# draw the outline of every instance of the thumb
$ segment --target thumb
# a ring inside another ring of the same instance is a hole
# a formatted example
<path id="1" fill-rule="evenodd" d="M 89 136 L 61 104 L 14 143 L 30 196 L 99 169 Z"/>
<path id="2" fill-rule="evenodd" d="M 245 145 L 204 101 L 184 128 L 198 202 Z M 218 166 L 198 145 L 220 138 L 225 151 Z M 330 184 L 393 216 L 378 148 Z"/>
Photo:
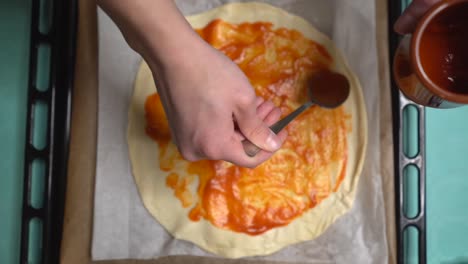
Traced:
<path id="1" fill-rule="evenodd" d="M 234 116 L 240 131 L 247 139 L 260 148 L 264 150 L 269 152 L 273 152 L 277 150 L 281 147 L 281 140 L 268 126 L 257 114 L 255 102 L 245 107 L 241 108 L 236 112 L 235 111 Z"/>
<path id="2" fill-rule="evenodd" d="M 400 34 L 405 34 L 410 33 L 415 30 L 417 24 L 419 20 L 431 6 L 440 1 L 441 0 L 414 0 L 403 13 L 398 19 L 395 23 L 394 28 L 395 31 Z"/>

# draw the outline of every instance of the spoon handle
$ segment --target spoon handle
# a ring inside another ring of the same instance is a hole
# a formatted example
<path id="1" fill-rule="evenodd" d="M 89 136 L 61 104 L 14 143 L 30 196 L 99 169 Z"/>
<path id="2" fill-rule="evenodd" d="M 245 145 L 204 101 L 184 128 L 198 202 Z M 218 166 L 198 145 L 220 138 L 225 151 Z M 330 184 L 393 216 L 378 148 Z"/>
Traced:
<path id="1" fill-rule="evenodd" d="M 300 114 L 314 104 L 311 102 L 307 102 L 299 107 L 294 111 L 282 119 L 278 121 L 270 127 L 271 130 L 276 134 L 277 134 Z"/>
<path id="2" fill-rule="evenodd" d="M 271 126 L 270 127 L 271 130 L 276 134 L 277 134 L 286 126 L 299 115 L 308 108 L 314 104 L 311 102 L 307 102 L 288 115 Z M 260 148 L 255 145 L 247 139 L 244 139 L 242 142 L 245 153 L 250 157 L 254 157 L 260 150 Z"/>

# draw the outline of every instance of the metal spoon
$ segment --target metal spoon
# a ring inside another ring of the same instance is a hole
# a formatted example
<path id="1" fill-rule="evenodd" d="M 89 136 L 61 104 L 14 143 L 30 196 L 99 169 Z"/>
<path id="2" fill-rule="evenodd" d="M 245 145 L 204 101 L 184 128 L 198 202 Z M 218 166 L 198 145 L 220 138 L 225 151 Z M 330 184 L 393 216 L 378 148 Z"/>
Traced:
<path id="1" fill-rule="evenodd" d="M 308 88 L 309 101 L 304 104 L 288 115 L 271 126 L 270 128 L 276 135 L 286 126 L 300 114 L 311 106 L 315 104 L 321 107 L 331 109 L 335 108 L 343 104 L 349 96 L 350 90 L 349 80 L 342 74 L 330 71 L 321 71 L 312 77 L 312 78 L 308 80 Z M 255 145 L 247 139 L 242 141 L 244 150 L 248 156 L 253 157 L 260 151 L 260 148 Z"/>

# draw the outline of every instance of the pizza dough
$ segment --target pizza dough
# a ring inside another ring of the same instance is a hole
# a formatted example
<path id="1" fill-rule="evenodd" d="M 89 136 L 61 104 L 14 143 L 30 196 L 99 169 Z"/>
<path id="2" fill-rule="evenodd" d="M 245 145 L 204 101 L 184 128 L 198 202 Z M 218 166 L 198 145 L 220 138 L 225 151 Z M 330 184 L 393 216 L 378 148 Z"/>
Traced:
<path id="1" fill-rule="evenodd" d="M 191 16 L 187 18 L 192 27 L 200 29 L 216 18 L 232 23 L 254 22 L 259 21 L 271 22 L 274 26 L 298 30 L 306 37 L 324 46 L 332 57 L 335 64 L 334 70 L 346 75 L 351 85 L 351 91 L 350 96 L 344 106 L 346 110 L 351 116 L 352 132 L 348 134 L 348 158 L 345 178 L 336 192 L 332 193 L 324 200 L 287 225 L 273 229 L 260 235 L 252 236 L 218 228 L 203 219 L 197 222 L 193 222 L 187 217 L 189 208 L 183 208 L 173 194 L 173 190 L 166 186 L 166 179 L 168 173 L 160 170 L 158 144 L 145 134 L 145 115 L 144 106 L 146 98 L 156 91 L 151 72 L 147 65 L 143 62 L 136 77 L 134 91 L 129 110 L 129 118 L 127 139 L 133 174 L 141 197 L 145 206 L 152 215 L 176 238 L 190 241 L 206 250 L 219 255 L 232 258 L 257 255 L 264 255 L 272 253 L 286 246 L 303 241 L 314 239 L 321 234 L 339 217 L 351 208 L 354 198 L 358 180 L 363 164 L 367 141 L 367 129 L 365 107 L 360 85 L 356 77 L 349 68 L 343 57 L 326 36 L 319 32 L 303 19 L 266 4 L 256 3 L 236 3 L 225 5 L 198 15 Z M 176 164 L 179 174 L 184 174 L 184 164 Z"/>

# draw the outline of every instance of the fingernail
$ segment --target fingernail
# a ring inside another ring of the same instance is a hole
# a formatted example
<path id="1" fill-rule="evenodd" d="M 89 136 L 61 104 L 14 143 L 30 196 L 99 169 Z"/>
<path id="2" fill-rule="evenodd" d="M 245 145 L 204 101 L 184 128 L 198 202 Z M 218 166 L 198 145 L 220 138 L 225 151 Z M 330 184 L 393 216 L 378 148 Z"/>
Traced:
<path id="1" fill-rule="evenodd" d="M 268 137 L 267 138 L 266 143 L 269 148 L 273 151 L 274 151 L 280 148 L 280 146 L 281 146 L 278 138 L 271 130 L 270 133 Z"/>

